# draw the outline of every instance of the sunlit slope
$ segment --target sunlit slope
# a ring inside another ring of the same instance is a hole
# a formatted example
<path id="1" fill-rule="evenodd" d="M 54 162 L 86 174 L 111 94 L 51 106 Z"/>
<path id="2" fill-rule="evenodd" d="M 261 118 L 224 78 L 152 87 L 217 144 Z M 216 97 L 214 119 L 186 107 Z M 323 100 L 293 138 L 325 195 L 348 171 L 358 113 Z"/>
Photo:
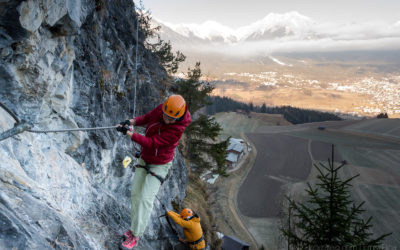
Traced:
<path id="1" fill-rule="evenodd" d="M 222 112 L 214 115 L 214 116 L 223 129 L 221 135 L 224 139 L 229 136 L 236 138 L 240 137 L 240 133 L 247 133 L 256 131 L 259 128 L 265 126 L 275 126 L 290 125 L 290 123 L 283 118 L 283 115 L 277 114 L 251 113 L 249 115 L 241 113 L 233 112 Z"/>
<path id="2" fill-rule="evenodd" d="M 353 131 L 358 132 L 386 136 L 391 137 L 400 138 L 400 119 L 370 119 L 372 120 L 367 120 L 354 124 L 344 127 L 345 130 Z"/>

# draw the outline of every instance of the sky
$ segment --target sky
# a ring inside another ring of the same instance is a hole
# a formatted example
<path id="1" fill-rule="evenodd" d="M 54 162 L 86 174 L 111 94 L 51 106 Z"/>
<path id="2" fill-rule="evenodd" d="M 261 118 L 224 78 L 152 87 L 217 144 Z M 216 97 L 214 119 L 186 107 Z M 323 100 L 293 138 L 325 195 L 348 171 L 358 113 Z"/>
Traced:
<path id="1" fill-rule="evenodd" d="M 153 17 L 163 21 L 176 24 L 185 23 L 202 23 L 208 20 L 213 20 L 232 28 L 236 28 L 247 25 L 263 18 L 270 13 L 284 13 L 292 11 L 296 11 L 321 23 L 358 23 L 375 21 L 384 22 L 391 24 L 400 21 L 400 0 L 298 0 L 211 0 L 143 0 L 144 7 L 152 12 Z M 138 4 L 138 0 L 134 1 Z"/>

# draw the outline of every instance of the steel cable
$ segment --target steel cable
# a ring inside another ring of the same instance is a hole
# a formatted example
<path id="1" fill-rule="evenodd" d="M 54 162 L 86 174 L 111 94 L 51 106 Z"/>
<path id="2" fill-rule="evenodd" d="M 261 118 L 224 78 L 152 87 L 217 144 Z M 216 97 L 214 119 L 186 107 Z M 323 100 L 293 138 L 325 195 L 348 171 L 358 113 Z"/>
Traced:
<path id="1" fill-rule="evenodd" d="M 45 130 L 40 130 L 30 129 L 26 131 L 28 131 L 34 133 L 50 133 L 55 132 L 53 133 L 62 132 L 80 131 L 102 130 L 117 128 L 117 126 L 110 126 L 106 127 L 102 127 L 86 128 L 81 128 L 63 129 Z"/>

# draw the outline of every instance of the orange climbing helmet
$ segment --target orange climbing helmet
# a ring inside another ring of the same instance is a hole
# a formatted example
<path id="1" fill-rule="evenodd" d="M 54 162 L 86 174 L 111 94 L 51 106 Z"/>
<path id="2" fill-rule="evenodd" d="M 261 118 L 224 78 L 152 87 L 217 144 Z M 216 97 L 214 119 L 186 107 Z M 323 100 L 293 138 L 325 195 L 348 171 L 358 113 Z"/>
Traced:
<path id="1" fill-rule="evenodd" d="M 178 119 L 182 117 L 185 113 L 186 107 L 186 103 L 184 99 L 181 95 L 172 95 L 167 98 L 167 99 L 163 104 L 162 109 L 165 115 L 174 119 Z"/>
<path id="2" fill-rule="evenodd" d="M 191 209 L 187 208 L 186 208 L 182 210 L 180 214 L 180 216 L 184 219 L 190 219 L 193 215 L 193 211 Z"/>

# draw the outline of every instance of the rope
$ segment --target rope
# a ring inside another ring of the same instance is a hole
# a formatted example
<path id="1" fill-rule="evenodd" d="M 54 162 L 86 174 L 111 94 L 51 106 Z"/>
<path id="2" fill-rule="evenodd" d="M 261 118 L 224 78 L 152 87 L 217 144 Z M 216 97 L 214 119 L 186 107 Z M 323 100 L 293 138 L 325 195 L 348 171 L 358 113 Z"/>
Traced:
<path id="1" fill-rule="evenodd" d="M 7 107 L 2 103 L 0 101 L 0 106 L 8 113 L 10 114 L 17 123 L 20 123 L 20 121 L 17 116 L 16 116 L 14 112 L 13 112 Z"/>
<path id="2" fill-rule="evenodd" d="M 133 117 L 135 117 L 136 111 L 136 95 L 137 97 L 136 90 L 138 76 L 137 71 L 138 73 L 138 44 L 139 26 L 139 17 L 137 14 L 136 25 L 136 40 L 135 57 L 135 72 L 134 89 L 134 102 L 133 113 Z M 136 8 L 136 3 L 135 6 Z"/>
<path id="3" fill-rule="evenodd" d="M 180 238 L 179 235 L 178 231 L 173 227 L 170 221 L 169 216 L 165 213 L 165 214 L 158 217 L 165 217 L 167 221 L 169 226 L 172 231 L 177 237 L 178 239 Z M 163 209 L 167 212 L 168 211 L 165 206 L 158 197 L 157 195 L 155 196 L 161 205 Z"/>
<path id="4" fill-rule="evenodd" d="M 60 129 L 48 130 L 42 130 L 32 129 L 32 124 L 29 124 L 23 121 L 21 122 L 15 114 L 2 103 L 0 101 L 0 106 L 7 112 L 11 115 L 16 122 L 16 125 L 11 129 L 4 132 L 0 134 L 0 141 L 26 131 L 34 133 L 56 133 L 60 132 L 83 131 L 102 130 L 109 129 L 113 129 L 117 127 L 117 126 L 102 127 L 86 128 Z M 133 117 L 135 117 L 136 111 L 136 99 L 137 95 L 136 93 L 136 89 L 138 78 L 137 74 L 138 70 L 138 48 L 139 42 L 138 44 L 139 28 L 139 18 L 137 15 L 136 26 L 136 38 L 135 59 L 136 63 L 135 64 L 135 70 L 134 93 L 134 98 Z M 135 8 L 142 10 L 141 8 L 137 8 L 135 4 Z M 139 2 L 142 4 L 142 1 Z"/>
<path id="5" fill-rule="evenodd" d="M 0 141 L 4 140 L 8 138 L 19 134 L 25 132 L 23 131 L 28 131 L 32 128 L 32 124 L 26 123 L 28 122 L 23 121 L 23 122 L 17 124 L 12 128 L 0 134 Z"/>
<path id="6" fill-rule="evenodd" d="M 81 131 L 87 131 L 98 130 L 113 129 L 117 127 L 117 126 L 102 127 L 86 128 L 82 128 L 62 129 L 46 130 L 42 130 L 32 129 L 32 124 L 23 121 L 22 123 L 18 123 L 15 127 L 4 132 L 0 134 L 0 141 L 4 140 L 8 138 L 19 134 L 24 132 L 25 131 L 35 133 L 55 133 L 62 132 Z"/>
<path id="7" fill-rule="evenodd" d="M 117 127 L 118 126 L 110 126 L 108 127 L 102 127 L 86 128 L 82 128 L 64 129 L 46 130 L 37 130 L 31 129 L 27 130 L 28 132 L 37 133 L 53 133 L 62 132 L 79 131 L 85 131 L 98 130 L 113 129 Z"/>

